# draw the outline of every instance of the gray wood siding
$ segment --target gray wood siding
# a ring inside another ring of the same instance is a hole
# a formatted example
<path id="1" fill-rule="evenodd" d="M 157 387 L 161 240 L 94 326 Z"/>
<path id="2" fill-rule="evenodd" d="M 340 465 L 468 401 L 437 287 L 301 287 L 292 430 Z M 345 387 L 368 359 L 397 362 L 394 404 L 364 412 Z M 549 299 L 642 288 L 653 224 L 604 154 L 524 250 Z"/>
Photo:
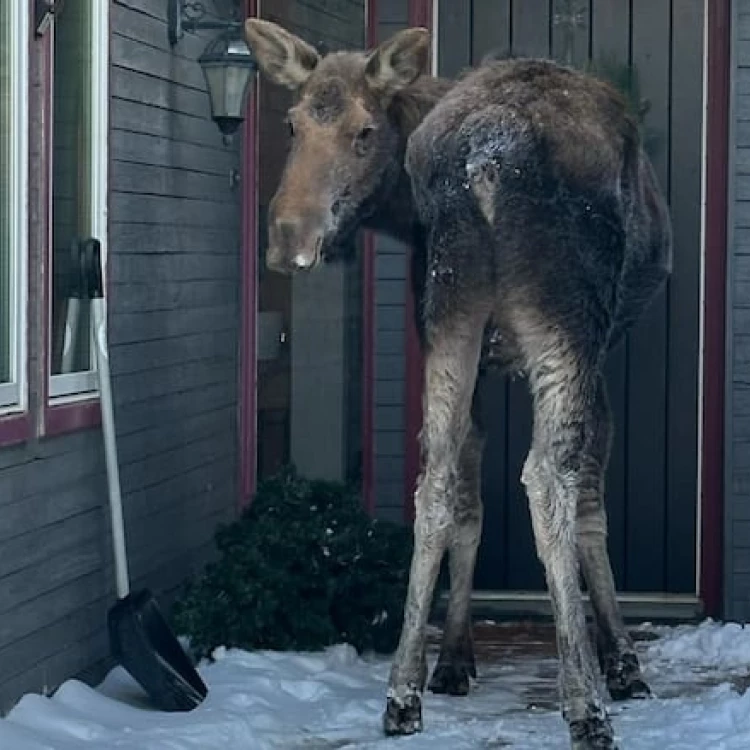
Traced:
<path id="1" fill-rule="evenodd" d="M 405 404 L 405 318 L 407 311 L 405 307 L 408 266 L 408 249 L 404 245 L 384 236 L 376 236 L 375 287 L 376 328 L 375 345 L 374 432 L 375 496 L 376 513 L 379 517 L 397 521 L 403 521 L 404 495 Z M 384 41 L 408 24 L 408 3 L 404 0 L 378 0 L 378 42 Z"/>
<path id="2" fill-rule="evenodd" d="M 239 146 L 225 147 L 211 117 L 198 57 L 208 38 L 187 35 L 172 52 L 166 38 L 165 4 L 144 0 L 118 0 L 112 3 L 109 240 L 111 360 L 131 572 L 134 587 L 151 586 L 166 609 L 180 582 L 209 556 L 215 524 L 233 516 L 237 501 L 237 433 L 240 209 L 239 192 L 230 190 L 229 171 L 239 167 Z M 107 663 L 106 612 L 114 600 L 101 432 L 97 429 L 0 450 L 0 710 L 6 710 L 24 691 L 50 691 L 71 674 L 97 678 Z"/>
<path id="3" fill-rule="evenodd" d="M 735 0 L 733 19 L 733 57 L 732 138 L 730 142 L 730 214 L 729 234 L 727 334 L 726 450 L 727 472 L 725 486 L 725 616 L 745 621 L 750 620 L 750 0 Z"/>

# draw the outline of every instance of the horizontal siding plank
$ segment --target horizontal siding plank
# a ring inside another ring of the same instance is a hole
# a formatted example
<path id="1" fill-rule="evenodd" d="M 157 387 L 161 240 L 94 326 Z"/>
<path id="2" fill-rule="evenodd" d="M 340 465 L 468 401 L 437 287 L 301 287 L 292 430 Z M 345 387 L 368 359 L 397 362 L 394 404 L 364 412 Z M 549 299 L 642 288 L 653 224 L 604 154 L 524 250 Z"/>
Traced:
<path id="1" fill-rule="evenodd" d="M 203 386 L 178 393 L 173 393 L 166 397 L 158 397 L 130 403 L 126 409 L 119 410 L 117 416 L 117 434 L 123 440 L 126 436 L 146 430 L 164 421 L 177 421 L 187 415 L 196 415 L 236 405 L 236 388 L 233 388 L 231 382 L 223 382 L 218 384 Z"/>
<path id="2" fill-rule="evenodd" d="M 195 360 L 197 353 L 203 358 L 214 358 L 231 361 L 236 349 L 236 331 L 211 331 L 204 333 L 192 334 L 165 340 L 147 341 L 121 345 L 113 348 L 110 354 L 112 365 L 121 376 L 132 373 L 176 366 Z"/>
<path id="3" fill-rule="evenodd" d="M 121 464 L 125 466 L 141 459 L 144 455 L 155 456 L 185 445 L 186 440 L 194 440 L 206 436 L 216 435 L 226 430 L 227 426 L 233 424 L 236 406 L 230 405 L 219 409 L 215 409 L 197 414 L 183 413 L 180 418 L 154 425 L 149 428 L 120 437 L 118 451 Z"/>
<path id="4" fill-rule="evenodd" d="M 29 669 L 29 665 L 33 665 L 52 657 L 62 648 L 70 644 L 98 637 L 103 633 L 108 608 L 113 604 L 111 599 L 102 598 L 96 602 L 83 607 L 76 607 L 73 611 L 49 624 L 48 628 L 36 630 L 4 648 L 0 648 L 0 662 L 3 666 L 3 680 L 9 680 L 22 674 Z"/>
<path id="5" fill-rule="evenodd" d="M 113 99 L 122 100 L 141 105 L 141 111 L 160 110 L 173 119 L 178 115 L 186 115 L 199 122 L 203 120 L 206 124 L 210 125 L 210 103 L 206 92 L 191 88 L 173 86 L 167 81 L 133 70 L 113 66 L 110 70 L 110 95 Z M 134 132 L 141 132 L 146 128 L 150 130 L 147 122 L 135 123 Z M 113 127 L 125 129 L 126 125 L 113 117 L 112 122 Z M 170 135 L 174 140 L 180 140 L 180 134 L 173 131 Z M 215 142 L 217 146 L 221 143 L 220 135 L 215 131 Z M 202 133 L 190 133 L 189 138 L 194 139 Z"/>
<path id="6" fill-rule="evenodd" d="M 103 552 L 101 538 L 86 540 L 70 545 L 55 556 L 35 565 L 24 568 L 0 579 L 0 615 L 12 610 L 21 603 L 31 600 L 42 594 L 83 576 L 101 569 Z"/>
<path id="7" fill-rule="evenodd" d="M 235 462 L 235 455 L 223 454 L 185 467 L 182 472 L 154 482 L 138 490 L 130 490 L 126 493 L 127 517 L 131 524 L 140 523 L 167 505 L 181 507 L 193 497 L 204 492 L 216 484 L 219 477 L 223 483 L 231 475 Z M 139 537 L 135 536 L 128 546 L 137 551 Z"/>
<path id="8" fill-rule="evenodd" d="M 110 228 L 110 244 L 117 248 L 119 252 L 131 254 L 170 253 L 206 253 L 208 248 L 214 253 L 237 252 L 238 240 L 236 235 L 229 236 L 226 230 L 218 227 L 189 227 L 165 221 L 159 224 L 148 224 L 136 221 L 112 221 Z"/>
<path id="9" fill-rule="evenodd" d="M 387 431 L 400 430 L 404 430 L 404 416 L 403 409 L 397 406 L 380 406 L 375 412 L 375 429 Z"/>
<path id="10" fill-rule="evenodd" d="M 186 226 L 226 226 L 229 233 L 233 227 L 236 231 L 235 236 L 239 234 L 239 213 L 236 199 L 227 200 L 227 196 L 218 195 L 214 200 L 196 199 L 183 199 L 177 200 L 171 197 L 112 192 L 110 196 L 110 212 L 114 220 L 127 217 L 138 217 L 139 223 L 160 223 L 166 218 L 169 222 Z"/>
<path id="11" fill-rule="evenodd" d="M 211 149 L 216 149 L 221 145 L 216 126 L 209 118 L 209 113 L 201 111 L 184 113 L 170 109 L 166 105 L 160 106 L 159 102 L 145 103 L 141 99 L 131 100 L 119 96 L 111 98 L 110 103 L 111 120 L 118 130 L 128 133 L 140 133 L 183 143 L 198 145 Z M 119 164 L 123 158 L 119 152 L 113 151 L 112 156 L 113 170 L 117 170 Z M 188 171 L 183 164 L 176 164 L 173 168 Z M 150 162 L 141 160 L 141 167 L 150 167 Z"/>
<path id="12" fill-rule="evenodd" d="M 401 483 L 403 487 L 404 475 L 404 463 L 402 457 L 380 456 L 375 466 L 375 479 L 376 483 L 381 483 L 389 481 Z"/>
<path id="13" fill-rule="evenodd" d="M 402 482 L 392 481 L 380 482 L 376 485 L 379 509 L 392 508 L 397 509 L 403 516 L 404 500 L 404 486 Z"/>
<path id="14" fill-rule="evenodd" d="M 394 380 L 378 380 L 375 385 L 375 406 L 404 405 L 405 393 L 404 381 Z"/>
<path id="15" fill-rule="evenodd" d="M 219 362 L 205 357 L 185 364 L 178 368 L 169 367 L 155 372 L 138 372 L 114 378 L 115 386 L 113 395 L 116 407 L 124 407 L 136 403 L 141 403 L 155 399 L 193 391 L 201 387 L 227 385 L 231 388 L 236 379 L 236 371 L 231 369 L 232 377 L 228 376 L 228 365 L 234 367 L 236 363 L 234 359 L 230 362 Z"/>
<path id="16" fill-rule="evenodd" d="M 379 305 L 376 314 L 376 323 L 378 334 L 382 331 L 403 331 L 405 328 L 405 321 L 404 304 L 400 305 Z"/>
<path id="17" fill-rule="evenodd" d="M 375 364 L 375 376 L 377 380 L 403 380 L 405 376 L 405 358 L 401 355 L 381 355 L 376 357 Z"/>
<path id="18" fill-rule="evenodd" d="M 378 431 L 375 436 L 374 445 L 376 457 L 381 456 L 402 457 L 404 449 L 404 435 L 403 431 Z"/>
<path id="19" fill-rule="evenodd" d="M 207 281 L 203 280 L 176 282 L 169 280 L 157 285 L 133 283 L 119 284 L 115 279 L 111 286 L 111 297 L 115 302 L 115 307 L 123 312 L 150 311 L 174 311 L 196 307 L 207 307 L 222 299 L 232 304 L 236 304 L 239 296 L 237 281 Z"/>
<path id="20" fill-rule="evenodd" d="M 18 676 L 0 684 L 0 707 L 9 708 L 14 697 L 30 692 L 48 694 L 50 690 L 72 675 L 77 675 L 85 669 L 90 669 L 92 665 L 108 658 L 108 637 L 103 630 L 92 637 L 66 645 L 51 657 L 31 666 L 29 670 Z"/>
<path id="21" fill-rule="evenodd" d="M 115 67 L 134 71 L 166 82 L 172 90 L 181 87 L 196 90 L 206 96 L 205 80 L 200 65 L 196 64 L 196 60 L 175 55 L 169 50 L 159 49 L 150 45 L 137 42 L 121 34 L 119 30 L 111 35 L 110 46 L 111 64 Z"/>
<path id="22" fill-rule="evenodd" d="M 228 176 L 229 170 L 238 166 L 235 154 L 197 144 L 178 141 L 170 138 L 120 130 L 114 127 L 110 135 L 110 148 L 117 152 L 119 160 L 133 163 L 174 167 L 188 165 L 192 171 L 216 175 Z M 221 226 L 209 216 L 193 216 L 187 226 L 209 226 L 217 227 Z M 166 224 L 178 223 L 169 216 Z"/>
<path id="23" fill-rule="evenodd" d="M 162 311 L 143 311 L 115 314 L 110 316 L 109 343 L 112 350 L 124 344 L 172 339 L 190 334 L 207 332 L 236 331 L 237 308 L 233 305 L 220 305 L 210 307 L 186 309 L 178 316 L 166 314 Z"/>
<path id="24" fill-rule="evenodd" d="M 136 164 L 114 161 L 109 175 L 111 191 L 118 193 L 133 193 L 144 195 L 185 199 L 196 199 L 209 202 L 230 200 L 236 202 L 239 198 L 230 194 L 228 176 L 210 175 L 190 171 L 189 169 L 153 166 L 148 164 Z"/>
<path id="25" fill-rule="evenodd" d="M 58 523 L 40 528 L 2 541 L 2 563 L 0 567 L 0 581 L 9 575 L 51 559 L 71 546 L 97 538 L 102 539 L 105 520 L 102 508 L 95 508 L 64 519 Z"/>
<path id="26" fill-rule="evenodd" d="M 224 430 L 215 435 L 203 435 L 195 439 L 188 435 L 180 445 L 153 455 L 143 455 L 137 460 L 121 466 L 121 478 L 123 485 L 129 491 L 140 489 L 178 475 L 183 472 L 187 466 L 195 466 L 215 458 L 232 455 L 236 444 L 235 438 L 231 431 Z"/>
<path id="27" fill-rule="evenodd" d="M 103 470 L 104 465 L 100 431 L 91 430 L 88 451 L 70 455 L 66 453 L 50 457 L 44 460 L 38 459 L 28 463 L 19 465 L 0 474 L 0 495 L 6 500 L 18 501 L 86 482 Z M 0 514 L 0 531 L 3 526 L 2 514 Z"/>
<path id="28" fill-rule="evenodd" d="M 105 594 L 110 595 L 115 589 L 105 577 L 103 569 L 83 576 L 43 594 L 34 599 L 20 604 L 0 618 L 0 648 L 4 648 L 15 641 L 23 633 L 34 633 L 44 630 L 59 619 L 79 609 L 89 606 L 97 601 Z"/>
<path id="29" fill-rule="evenodd" d="M 405 344 L 405 338 L 402 331 L 395 331 L 385 330 L 378 333 L 376 340 L 376 355 L 403 355 Z"/>
<path id="30" fill-rule="evenodd" d="M 133 12 L 134 8 L 129 8 L 118 2 L 111 4 L 110 19 L 111 25 L 116 34 L 129 39 L 141 46 L 146 45 L 157 48 L 164 48 L 167 40 L 167 24 L 165 18 L 145 12 Z M 189 59 L 195 62 L 206 46 L 207 36 L 192 33 L 184 35 L 177 45 L 170 48 L 170 53 L 176 57 Z"/>

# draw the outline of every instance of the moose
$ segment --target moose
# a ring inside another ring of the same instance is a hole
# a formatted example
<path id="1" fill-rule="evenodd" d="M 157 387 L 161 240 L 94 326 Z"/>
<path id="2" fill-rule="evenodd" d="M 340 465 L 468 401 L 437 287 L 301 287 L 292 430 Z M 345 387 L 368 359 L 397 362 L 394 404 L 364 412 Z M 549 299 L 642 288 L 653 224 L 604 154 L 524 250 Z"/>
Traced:
<path id="1" fill-rule="evenodd" d="M 422 730 L 422 701 L 427 678 L 425 647 L 428 613 L 441 561 L 448 553 L 450 589 L 443 639 L 428 689 L 436 693 L 466 695 L 476 674 L 470 615 L 472 581 L 483 516 L 479 481 L 484 439 L 476 405 L 478 372 L 486 366 L 501 367 L 526 376 L 533 402 L 533 437 L 521 479 L 526 489 L 538 556 L 544 567 L 556 626 L 561 706 L 575 750 L 614 749 L 613 728 L 600 690 L 579 579 L 583 575 L 595 613 L 597 661 L 613 701 L 651 696 L 618 606 L 608 553 L 604 485 L 613 428 L 602 368 L 608 352 L 651 301 L 672 271 L 672 232 L 667 207 L 625 99 L 607 82 L 544 59 L 490 59 L 451 82 L 427 74 L 431 34 L 425 28 L 406 28 L 373 50 L 320 53 L 312 46 L 273 22 L 248 18 L 244 31 L 264 77 L 297 93 L 287 117 L 293 144 L 269 212 L 268 268 L 281 273 L 303 272 L 345 256 L 359 227 L 389 234 L 410 245 L 416 321 L 425 358 L 421 471 L 415 496 L 414 548 L 400 641 L 392 665 L 383 720 L 386 735 L 408 735 Z"/>

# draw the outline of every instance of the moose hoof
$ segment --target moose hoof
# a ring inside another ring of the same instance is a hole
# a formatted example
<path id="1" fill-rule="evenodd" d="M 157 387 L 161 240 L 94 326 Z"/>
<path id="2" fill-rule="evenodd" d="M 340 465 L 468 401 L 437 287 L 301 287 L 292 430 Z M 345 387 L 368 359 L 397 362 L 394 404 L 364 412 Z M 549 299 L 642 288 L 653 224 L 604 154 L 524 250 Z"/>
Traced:
<path id="1" fill-rule="evenodd" d="M 422 731 L 423 726 L 422 719 L 422 709 L 420 696 L 415 693 L 411 693 L 401 698 L 388 697 L 386 709 L 383 719 L 384 733 L 389 736 L 400 735 L 411 735 Z"/>
<path id="2" fill-rule="evenodd" d="M 608 718 L 593 717 L 582 720 L 571 722 L 570 726 L 571 746 L 572 750 L 618 750 L 614 740 L 614 735 L 611 723 Z"/>
<path id="3" fill-rule="evenodd" d="M 607 668 L 606 673 L 606 682 L 608 691 L 613 701 L 623 701 L 631 699 L 648 699 L 652 697 L 651 691 L 641 674 L 636 654 L 625 654 Z"/>
<path id="4" fill-rule="evenodd" d="M 464 696 L 468 694 L 470 689 L 470 683 L 471 667 L 467 665 L 446 663 L 447 664 L 438 664 L 435 668 L 429 684 L 429 690 L 436 694 L 446 694 L 454 696 Z"/>

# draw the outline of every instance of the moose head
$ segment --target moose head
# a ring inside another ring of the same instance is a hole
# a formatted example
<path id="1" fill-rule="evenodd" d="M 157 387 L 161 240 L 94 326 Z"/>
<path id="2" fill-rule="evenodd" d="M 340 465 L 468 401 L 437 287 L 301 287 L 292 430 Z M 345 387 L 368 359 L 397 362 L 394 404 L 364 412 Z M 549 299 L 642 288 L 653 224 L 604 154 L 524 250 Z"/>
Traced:
<path id="1" fill-rule="evenodd" d="M 373 218 L 403 176 L 403 156 L 406 143 L 404 103 L 398 104 L 400 94 L 420 77 L 428 67 L 430 38 L 427 29 L 409 27 L 370 52 L 333 52 L 322 56 L 315 48 L 275 23 L 254 18 L 246 20 L 245 35 L 257 58 L 262 73 L 274 83 L 294 91 L 297 99 L 286 117 L 292 144 L 279 186 L 269 208 L 269 243 L 266 261 L 270 270 L 287 273 L 312 269 L 324 261 L 341 255 L 359 227 Z"/>

